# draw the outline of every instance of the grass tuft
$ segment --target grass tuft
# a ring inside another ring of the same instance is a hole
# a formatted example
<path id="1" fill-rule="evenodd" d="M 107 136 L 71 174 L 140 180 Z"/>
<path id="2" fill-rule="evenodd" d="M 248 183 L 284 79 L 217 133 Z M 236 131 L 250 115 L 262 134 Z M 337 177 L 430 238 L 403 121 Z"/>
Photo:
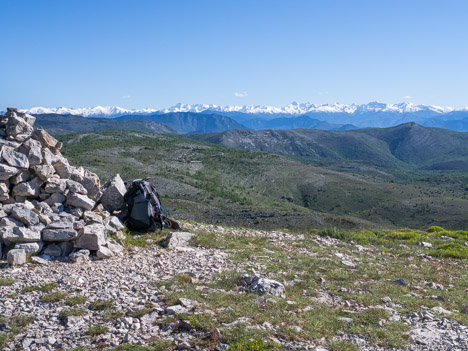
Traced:
<path id="1" fill-rule="evenodd" d="M 62 292 L 54 292 L 42 296 L 40 300 L 43 302 L 52 303 L 58 302 L 66 298 L 67 294 L 68 293 Z"/>
<path id="2" fill-rule="evenodd" d="M 85 303 L 86 301 L 86 297 L 80 295 L 76 295 L 71 297 L 70 296 L 67 300 L 66 298 L 65 304 L 69 306 L 74 306 Z"/>
<path id="3" fill-rule="evenodd" d="M 10 286 L 15 283 L 15 280 L 12 278 L 0 278 L 0 286 Z"/>
<path id="4" fill-rule="evenodd" d="M 66 317 L 73 316 L 83 316 L 87 314 L 87 312 L 85 309 L 81 308 L 70 308 L 60 311 L 59 316 L 61 319 L 65 319 Z"/>
<path id="5" fill-rule="evenodd" d="M 89 307 L 91 310 L 98 311 L 102 311 L 110 308 L 114 305 L 114 301 L 110 300 L 101 300 L 97 301 L 92 301 Z"/>
<path id="6" fill-rule="evenodd" d="M 35 316 L 33 315 L 18 315 L 11 318 L 10 323 L 13 327 L 19 328 L 23 328 L 27 326 L 27 325 L 31 323 L 35 320 Z"/>
<path id="7" fill-rule="evenodd" d="M 104 325 L 100 325 L 96 324 L 97 325 L 92 325 L 88 328 L 87 333 L 94 336 L 103 334 L 107 333 L 109 329 L 108 327 Z"/>

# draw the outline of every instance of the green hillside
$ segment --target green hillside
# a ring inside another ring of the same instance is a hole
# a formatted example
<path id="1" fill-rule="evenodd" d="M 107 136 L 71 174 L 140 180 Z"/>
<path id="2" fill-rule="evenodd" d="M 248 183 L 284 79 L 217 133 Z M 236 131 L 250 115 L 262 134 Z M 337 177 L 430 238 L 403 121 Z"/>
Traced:
<path id="1" fill-rule="evenodd" d="M 97 172 L 105 180 L 119 172 L 125 180 L 146 176 L 150 176 L 157 187 L 170 214 L 180 219 L 192 219 L 213 223 L 271 228 L 305 229 L 336 226 L 350 228 L 389 227 L 393 226 L 419 228 L 440 225 L 449 229 L 468 229 L 468 182 L 465 174 L 447 174 L 431 171 L 404 174 L 407 179 L 385 180 L 370 176 L 332 170 L 307 164 L 285 157 L 267 153 L 223 147 L 175 135 L 161 135 L 119 131 L 108 131 L 99 133 L 61 136 L 64 146 L 63 153 L 75 164 L 80 164 Z"/>
<path id="2" fill-rule="evenodd" d="M 468 133 L 461 133 L 435 128 L 426 128 L 414 123 L 407 123 L 392 128 L 376 129 L 367 129 L 347 131 L 328 131 L 304 129 L 280 131 L 263 130 L 265 131 L 231 130 L 227 132 L 192 136 L 197 139 L 232 147 L 268 152 L 284 155 L 299 157 L 308 162 L 335 163 L 339 161 L 363 163 L 388 169 L 397 168 L 417 169 L 422 168 L 440 168 L 434 166 L 442 162 L 452 161 L 452 164 L 444 164 L 444 170 L 451 166 L 458 170 L 468 170 L 464 166 L 468 160 Z"/>
<path id="3" fill-rule="evenodd" d="M 232 129 L 244 129 L 245 127 L 234 120 L 224 115 L 203 113 L 179 112 L 172 112 L 172 113 L 148 115 L 128 115 L 115 118 L 114 121 L 143 121 L 161 123 L 170 127 L 182 134 L 203 133 L 220 132 Z"/>
<path id="4" fill-rule="evenodd" d="M 166 125 L 150 121 L 118 121 L 107 118 L 87 118 L 79 116 L 52 114 L 41 114 L 35 115 L 36 119 L 35 126 L 44 128 L 53 135 L 60 135 L 74 133 L 93 132 L 97 132 L 105 130 L 128 130 L 162 134 L 173 133 L 177 133 L 175 130 Z"/>

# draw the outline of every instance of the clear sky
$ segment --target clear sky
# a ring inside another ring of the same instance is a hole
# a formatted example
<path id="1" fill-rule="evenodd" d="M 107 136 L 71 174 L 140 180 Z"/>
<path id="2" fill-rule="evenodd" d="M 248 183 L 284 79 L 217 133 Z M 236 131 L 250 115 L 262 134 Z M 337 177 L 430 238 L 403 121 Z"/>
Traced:
<path id="1" fill-rule="evenodd" d="M 36 106 L 55 107 L 85 107 L 99 105 L 114 105 L 130 108 L 157 108 L 168 107 L 177 103 L 238 104 L 283 106 L 293 101 L 319 103 L 365 103 L 373 101 L 392 103 L 407 101 L 445 106 L 468 107 L 468 1 L 394 0 L 344 1 L 332 0 L 180 0 L 154 1 L 126 0 L 0 0 L 0 109 L 10 106 L 25 108 Z"/>

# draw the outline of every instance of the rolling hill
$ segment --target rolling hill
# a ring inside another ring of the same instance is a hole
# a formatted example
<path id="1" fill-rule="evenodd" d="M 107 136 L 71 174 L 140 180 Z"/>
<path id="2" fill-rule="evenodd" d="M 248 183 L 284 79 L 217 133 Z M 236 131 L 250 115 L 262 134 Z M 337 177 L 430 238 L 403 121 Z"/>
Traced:
<path id="1" fill-rule="evenodd" d="M 303 128 L 310 129 L 333 130 L 345 130 L 354 129 L 358 128 L 350 124 L 333 124 L 329 123 L 316 119 L 310 117 L 305 115 L 294 117 L 284 117 L 272 119 L 260 119 L 258 118 L 245 121 L 242 124 L 251 129 L 258 130 L 272 129 L 273 130 L 283 130 Z"/>
<path id="2" fill-rule="evenodd" d="M 73 163 L 82 165 L 96 172 L 105 180 L 119 172 L 125 180 L 150 176 L 163 197 L 163 203 L 171 215 L 179 219 L 190 219 L 212 223 L 248 226 L 262 228 L 288 228 L 292 230 L 329 227 L 360 228 L 397 227 L 425 228 L 433 225 L 439 225 L 449 229 L 468 229 L 468 178 L 466 173 L 451 173 L 421 170 L 402 178 L 383 179 L 369 175 L 338 171 L 315 166 L 286 157 L 264 152 L 237 149 L 213 144 L 178 135 L 151 134 L 128 131 L 106 131 L 108 132 L 67 135 L 59 137 L 64 143 L 63 152 Z M 361 137 L 369 141 L 368 150 L 375 152 L 366 158 L 377 158 L 383 154 L 396 166 L 406 165 L 391 153 L 386 142 L 363 132 L 358 135 L 350 133 L 352 138 Z M 342 150 L 334 152 L 337 159 L 345 156 L 344 145 Z M 304 134 L 304 130 L 280 132 Z M 238 133 L 260 133 L 249 131 L 234 131 Z M 362 160 L 358 167 L 368 167 Z"/>
<path id="3" fill-rule="evenodd" d="M 53 135 L 60 135 L 73 133 L 92 132 L 97 132 L 105 130 L 127 130 L 162 134 L 176 133 L 176 131 L 164 124 L 148 121 L 116 121 L 112 119 L 102 118 L 87 118 L 79 116 L 55 114 L 37 114 L 35 126 L 44 128 Z"/>
<path id="4" fill-rule="evenodd" d="M 336 162 L 341 161 L 361 162 L 370 165 L 388 168 L 432 168 L 438 163 L 452 161 L 443 167 L 448 170 L 451 164 L 456 170 L 465 169 L 468 158 L 468 133 L 461 133 L 440 129 L 423 127 L 415 123 L 407 123 L 395 127 L 380 129 L 367 129 L 348 131 L 328 131 L 300 129 L 296 130 L 278 131 L 267 130 L 261 131 L 234 130 L 221 133 L 198 135 L 192 137 L 205 141 L 226 146 L 272 153 L 283 155 L 301 157 L 310 161 Z"/>
<path id="5" fill-rule="evenodd" d="M 179 133 L 188 134 L 218 132 L 233 129 L 245 129 L 245 127 L 232 119 L 228 117 L 217 114 L 206 114 L 186 112 L 176 112 L 172 113 L 155 115 L 128 115 L 115 118 L 115 121 L 147 121 L 164 124 L 174 129 Z"/>

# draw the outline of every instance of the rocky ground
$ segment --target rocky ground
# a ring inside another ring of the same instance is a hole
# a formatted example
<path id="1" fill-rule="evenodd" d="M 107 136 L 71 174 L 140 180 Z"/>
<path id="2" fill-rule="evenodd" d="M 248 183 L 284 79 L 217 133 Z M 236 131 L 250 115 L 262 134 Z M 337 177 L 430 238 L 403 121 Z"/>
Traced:
<path id="1" fill-rule="evenodd" d="M 148 235 L 122 242 L 126 247 L 125 251 L 107 260 L 95 260 L 72 263 L 67 257 L 9 268 L 5 262 L 0 272 L 0 344 L 3 350 L 111 349 L 132 350 L 227 350 L 376 350 L 468 350 L 466 260 L 436 259 L 426 255 L 424 246 L 386 250 L 344 242 L 330 237 L 226 228 L 184 222 L 184 230 L 193 234 L 178 234 L 165 243 L 166 249 L 157 243 L 160 237 Z"/>

